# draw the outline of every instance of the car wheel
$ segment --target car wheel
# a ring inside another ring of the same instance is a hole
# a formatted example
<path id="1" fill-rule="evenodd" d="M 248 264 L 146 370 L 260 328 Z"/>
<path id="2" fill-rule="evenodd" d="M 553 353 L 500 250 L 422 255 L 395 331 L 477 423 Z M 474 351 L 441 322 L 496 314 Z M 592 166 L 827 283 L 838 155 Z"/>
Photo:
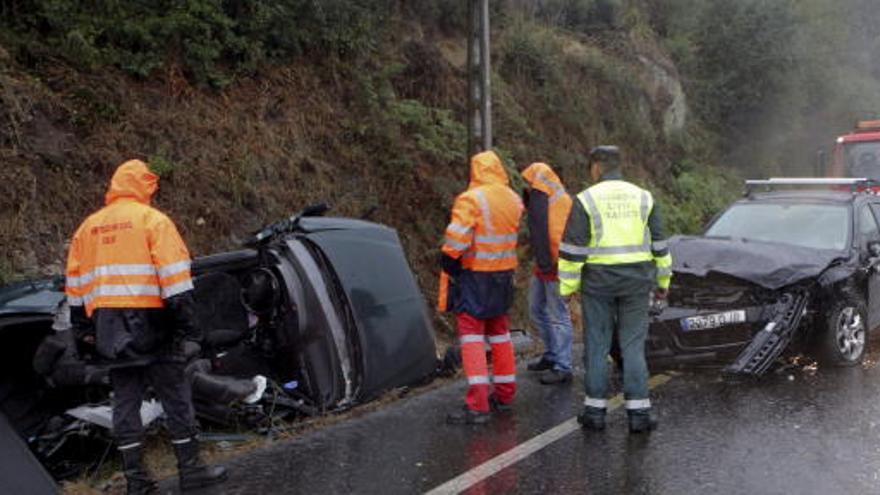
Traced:
<path id="1" fill-rule="evenodd" d="M 851 366 L 861 363 L 865 353 L 867 341 L 867 313 L 866 306 L 862 298 L 851 294 L 844 294 L 841 298 L 834 302 L 826 313 L 826 323 L 824 331 L 819 335 L 819 356 L 823 363 L 838 366 Z"/>

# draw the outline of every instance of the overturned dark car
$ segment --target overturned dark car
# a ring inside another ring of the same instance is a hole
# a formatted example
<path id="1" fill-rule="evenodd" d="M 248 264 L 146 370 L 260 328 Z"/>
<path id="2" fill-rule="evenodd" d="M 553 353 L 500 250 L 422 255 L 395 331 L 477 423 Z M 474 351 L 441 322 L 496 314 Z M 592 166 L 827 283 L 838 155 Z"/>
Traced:
<path id="1" fill-rule="evenodd" d="M 880 198 L 869 192 L 860 181 L 847 179 L 774 179 L 747 182 L 747 196 L 718 215 L 701 237 L 676 237 L 669 241 L 674 260 L 674 277 L 668 302 L 652 316 L 646 352 L 653 368 L 698 364 L 723 365 L 726 372 L 758 376 L 768 371 L 781 356 L 803 352 L 826 364 L 845 366 L 861 363 L 871 331 L 880 324 L 880 224 Z M 775 190 L 754 193 L 753 189 L 793 186 L 819 186 L 825 190 Z"/>
<path id="2" fill-rule="evenodd" d="M 200 345 L 188 344 L 187 354 L 197 416 L 205 423 L 262 432 L 295 419 L 343 409 L 371 399 L 389 389 L 417 384 L 430 378 L 438 366 L 434 336 L 426 306 L 393 228 L 359 220 L 299 215 L 268 227 L 255 236 L 246 249 L 197 258 L 192 262 L 199 321 L 206 336 Z M 71 341 L 62 278 L 15 284 L 0 289 L 0 420 L 10 425 L 56 479 L 77 475 L 98 461 L 84 453 L 85 444 L 103 441 L 109 449 L 109 387 L 106 367 L 82 358 L 89 353 L 85 343 Z M 162 408 L 153 400 L 145 400 L 141 411 L 145 424 L 161 423 Z M 0 441 L 0 456 L 17 447 L 6 440 Z"/>

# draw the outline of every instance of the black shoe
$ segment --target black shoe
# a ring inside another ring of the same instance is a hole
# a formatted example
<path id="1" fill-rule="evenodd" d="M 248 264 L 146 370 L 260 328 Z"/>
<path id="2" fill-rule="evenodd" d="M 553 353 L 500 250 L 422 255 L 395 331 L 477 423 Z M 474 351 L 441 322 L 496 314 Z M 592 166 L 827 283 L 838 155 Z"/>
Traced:
<path id="1" fill-rule="evenodd" d="M 634 434 L 643 433 L 647 433 L 657 428 L 658 422 L 652 413 L 650 409 L 637 409 L 628 411 L 629 432 Z"/>
<path id="2" fill-rule="evenodd" d="M 199 445 L 197 439 L 192 438 L 182 443 L 173 443 L 175 454 L 177 458 L 180 484 L 181 491 L 183 491 L 205 487 L 223 482 L 227 479 L 228 473 L 226 467 L 219 465 L 205 465 L 201 460 L 199 454 Z"/>
<path id="3" fill-rule="evenodd" d="M 459 425 L 463 424 L 472 425 L 483 425 L 488 423 L 490 419 L 490 414 L 487 412 L 482 412 L 471 410 L 465 405 L 458 409 L 448 413 L 446 420 L 447 424 L 454 424 Z"/>
<path id="4" fill-rule="evenodd" d="M 542 371 L 549 370 L 553 368 L 554 362 L 546 360 L 543 357 L 539 360 L 531 363 L 527 365 L 527 370 L 532 371 Z"/>
<path id="5" fill-rule="evenodd" d="M 540 383 L 547 385 L 558 384 L 564 384 L 572 382 L 572 374 L 573 373 L 554 369 L 544 371 L 540 378 Z"/>
<path id="6" fill-rule="evenodd" d="M 589 406 L 584 406 L 583 412 L 576 417 L 578 422 L 585 430 L 602 431 L 605 429 L 605 421 L 606 409 L 602 408 L 597 408 Z"/>
<path id="7" fill-rule="evenodd" d="M 503 403 L 493 394 L 489 396 L 490 407 L 492 411 L 498 413 L 508 413 L 512 411 L 512 403 Z"/>
<path id="8" fill-rule="evenodd" d="M 121 450 L 123 460 L 123 471 L 126 479 L 127 487 L 127 494 L 132 495 L 143 495 L 153 493 L 157 490 L 157 483 L 152 479 L 143 466 L 142 460 L 143 450 L 141 445 L 136 446 Z"/>

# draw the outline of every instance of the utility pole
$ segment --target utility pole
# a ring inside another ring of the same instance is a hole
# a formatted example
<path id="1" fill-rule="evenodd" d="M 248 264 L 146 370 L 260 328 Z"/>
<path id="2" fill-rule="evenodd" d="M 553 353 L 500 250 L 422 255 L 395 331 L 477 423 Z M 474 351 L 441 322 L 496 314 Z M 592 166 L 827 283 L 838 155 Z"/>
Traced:
<path id="1" fill-rule="evenodd" d="M 489 0 L 468 0 L 470 19 L 470 34 L 468 40 L 468 147 L 469 155 L 492 148 L 492 125 L 490 79 L 491 72 L 490 57 Z"/>

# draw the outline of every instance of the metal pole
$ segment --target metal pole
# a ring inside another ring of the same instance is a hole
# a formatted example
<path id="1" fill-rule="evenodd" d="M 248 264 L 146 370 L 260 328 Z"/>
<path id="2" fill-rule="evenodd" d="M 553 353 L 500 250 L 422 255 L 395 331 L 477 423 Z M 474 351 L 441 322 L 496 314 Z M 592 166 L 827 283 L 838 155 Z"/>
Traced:
<path id="1" fill-rule="evenodd" d="M 490 48 L 489 39 L 489 5 L 488 0 L 468 0 L 470 20 L 469 24 L 467 73 L 468 77 L 468 151 L 469 155 L 492 148 L 492 135 L 490 81 L 491 69 L 489 52 Z"/>
<path id="2" fill-rule="evenodd" d="M 490 90 L 491 78 L 490 34 L 489 13 L 489 0 L 481 0 L 481 33 L 480 41 L 481 63 L 481 78 L 480 82 L 482 103 L 481 107 L 482 141 L 483 149 L 487 150 L 492 148 L 492 127 L 491 94 Z"/>
<path id="3" fill-rule="evenodd" d="M 467 158 L 479 151 L 481 146 L 481 127 L 478 70 L 480 62 L 479 27 L 478 0 L 468 0 L 468 52 L 466 72 L 468 81 L 468 92 L 467 96 L 468 108 L 467 124 L 468 128 Z"/>

